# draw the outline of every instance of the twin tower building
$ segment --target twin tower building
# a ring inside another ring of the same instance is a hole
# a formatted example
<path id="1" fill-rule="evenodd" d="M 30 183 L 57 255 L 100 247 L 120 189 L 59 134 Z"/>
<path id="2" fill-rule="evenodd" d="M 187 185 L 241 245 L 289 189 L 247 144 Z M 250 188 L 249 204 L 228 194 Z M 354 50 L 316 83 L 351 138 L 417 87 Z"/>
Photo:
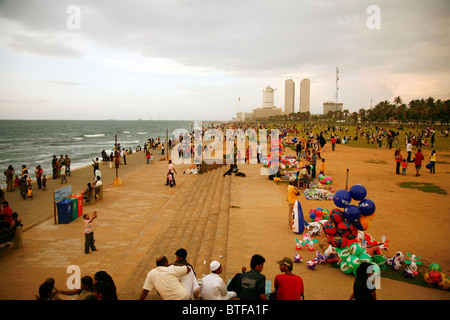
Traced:
<path id="1" fill-rule="evenodd" d="M 298 111 L 294 110 L 295 100 L 295 82 L 291 79 L 285 80 L 285 98 L 284 113 L 287 114 L 293 113 Z M 303 79 L 300 83 L 300 107 L 299 112 L 310 112 L 310 79 Z"/>
<path id="2" fill-rule="evenodd" d="M 295 110 L 295 83 L 291 78 L 285 81 L 284 113 L 282 109 L 274 106 L 274 94 L 276 89 L 274 89 L 268 86 L 263 90 L 263 107 L 254 109 L 251 113 L 245 112 L 238 112 L 237 115 L 236 120 L 241 121 L 252 119 L 261 119 L 268 118 L 271 116 L 278 116 L 284 114 L 288 114 L 296 112 L 310 112 L 310 79 L 304 79 L 300 81 L 300 110 Z"/>

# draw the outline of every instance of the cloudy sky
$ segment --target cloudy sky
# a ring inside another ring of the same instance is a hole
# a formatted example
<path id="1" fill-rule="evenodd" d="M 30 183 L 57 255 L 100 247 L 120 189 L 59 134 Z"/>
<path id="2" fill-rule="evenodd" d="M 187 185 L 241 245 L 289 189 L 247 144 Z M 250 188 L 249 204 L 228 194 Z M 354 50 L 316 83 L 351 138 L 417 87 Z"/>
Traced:
<path id="1" fill-rule="evenodd" d="M 335 100 L 336 66 L 340 73 L 338 100 L 352 113 L 383 100 L 390 100 L 399 95 L 406 102 L 416 98 L 450 99 L 450 1 L 446 0 L 369 0 L 107 0 L 0 0 L 0 119 L 101 119 L 230 120 L 239 111 L 251 112 L 253 108 L 262 107 L 262 90 L 269 85 L 275 89 L 275 105 L 284 109 L 284 80 L 295 80 L 295 111 L 299 110 L 300 81 L 307 77 L 311 82 L 311 114 L 321 114 L 323 101 Z M 374 4 L 380 11 L 372 11 Z"/>

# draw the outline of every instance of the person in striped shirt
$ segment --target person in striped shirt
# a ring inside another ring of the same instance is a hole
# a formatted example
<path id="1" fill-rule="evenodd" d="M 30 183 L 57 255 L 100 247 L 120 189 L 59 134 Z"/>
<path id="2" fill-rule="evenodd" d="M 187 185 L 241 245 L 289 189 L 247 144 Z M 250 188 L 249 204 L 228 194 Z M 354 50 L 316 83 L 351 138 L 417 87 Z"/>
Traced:
<path id="1" fill-rule="evenodd" d="M 90 247 L 92 251 L 96 251 L 94 236 L 92 225 L 93 220 L 97 218 L 97 213 L 95 210 L 91 218 L 87 213 L 83 215 L 85 226 L 85 254 L 89 254 L 89 249 Z"/>

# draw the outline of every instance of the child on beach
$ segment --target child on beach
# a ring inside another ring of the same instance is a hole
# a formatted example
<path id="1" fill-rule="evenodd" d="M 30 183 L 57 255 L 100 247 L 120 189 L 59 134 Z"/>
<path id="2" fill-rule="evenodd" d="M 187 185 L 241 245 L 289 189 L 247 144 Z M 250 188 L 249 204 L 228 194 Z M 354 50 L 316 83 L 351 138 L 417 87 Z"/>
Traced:
<path id="1" fill-rule="evenodd" d="M 97 218 L 97 213 L 95 210 L 91 218 L 87 213 L 83 215 L 85 226 L 85 254 L 89 254 L 89 249 L 90 247 L 92 251 L 96 251 L 94 236 L 92 225 L 93 220 Z"/>
<path id="2" fill-rule="evenodd" d="M 33 193 L 31 184 L 29 184 L 27 190 L 27 199 L 33 199 Z"/>
<path id="3" fill-rule="evenodd" d="M 171 186 L 169 187 L 173 187 L 173 178 L 171 173 L 169 171 L 167 174 L 167 184 Z"/>
<path id="4" fill-rule="evenodd" d="M 47 182 L 46 175 L 43 175 L 42 182 L 42 187 L 43 191 L 46 191 Z"/>
<path id="5" fill-rule="evenodd" d="M 406 175 L 407 162 L 406 159 L 403 159 L 402 162 L 402 173 L 400 174 L 405 175 Z"/>
<path id="6" fill-rule="evenodd" d="M 322 158 L 322 162 L 319 174 L 324 174 L 325 170 L 325 159 Z"/>
<path id="7" fill-rule="evenodd" d="M 154 158 L 152 153 L 150 156 L 151 165 L 152 163 L 153 165 Z"/>
<path id="8" fill-rule="evenodd" d="M 66 183 L 67 183 L 66 172 L 66 168 L 64 164 L 63 164 L 60 169 L 60 172 L 61 184 Z"/>

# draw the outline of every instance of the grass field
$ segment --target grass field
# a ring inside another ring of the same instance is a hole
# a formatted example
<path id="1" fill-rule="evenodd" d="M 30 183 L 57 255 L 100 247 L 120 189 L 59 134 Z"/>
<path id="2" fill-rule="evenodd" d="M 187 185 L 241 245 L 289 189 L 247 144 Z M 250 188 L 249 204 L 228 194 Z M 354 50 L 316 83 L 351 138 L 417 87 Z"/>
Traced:
<path id="1" fill-rule="evenodd" d="M 429 151 L 436 150 L 438 156 L 439 158 L 439 151 L 450 152 L 450 137 L 446 138 L 441 136 L 440 132 L 436 131 L 434 147 L 432 148 L 430 143 L 428 146 L 422 146 L 422 151 Z M 405 133 L 419 134 L 421 129 L 418 129 L 410 127 L 405 127 L 401 130 L 396 129 L 395 127 L 391 127 L 392 130 L 399 133 L 397 147 L 405 149 L 405 138 L 404 140 Z M 366 139 L 360 139 L 356 140 L 350 140 L 347 145 L 351 147 L 376 149 L 374 148 L 379 148 L 377 142 L 368 144 Z M 310 131 L 314 133 L 319 133 L 326 130 L 327 126 L 324 124 L 317 124 L 315 128 L 306 130 L 307 132 L 301 132 L 300 129 L 304 127 L 304 123 L 296 122 L 298 123 L 294 123 L 300 132 L 296 136 L 300 138 L 304 136 L 307 137 L 306 133 Z M 339 128 L 344 130 L 348 127 L 348 131 L 335 131 L 334 133 L 341 137 L 347 135 L 353 138 L 355 136 L 357 125 L 338 124 Z M 370 130 L 368 125 L 359 125 L 366 132 L 375 132 L 375 125 Z M 323 135 L 326 139 L 330 137 L 333 132 L 331 131 Z M 386 142 L 385 139 L 382 143 L 382 148 L 386 148 Z M 429 137 L 426 141 L 430 142 Z M 395 148 L 395 144 L 393 144 L 393 148 Z M 450 155 L 446 155 L 446 157 L 450 157 Z"/>

